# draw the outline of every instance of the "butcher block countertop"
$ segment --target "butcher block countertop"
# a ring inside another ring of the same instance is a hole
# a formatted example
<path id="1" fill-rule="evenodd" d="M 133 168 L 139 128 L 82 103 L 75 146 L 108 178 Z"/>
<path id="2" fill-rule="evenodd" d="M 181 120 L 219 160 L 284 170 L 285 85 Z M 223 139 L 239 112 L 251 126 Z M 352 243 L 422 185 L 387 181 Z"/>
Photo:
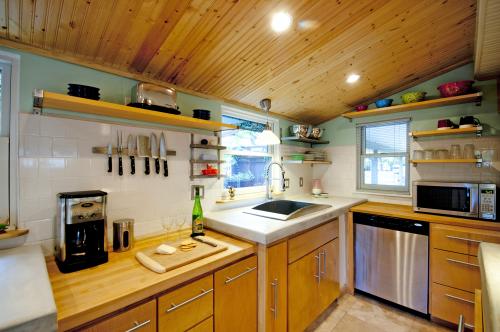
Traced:
<path id="1" fill-rule="evenodd" d="M 152 246 L 157 246 L 165 240 L 164 236 L 153 237 L 137 242 L 132 250 L 120 253 L 109 252 L 109 261 L 99 266 L 67 274 L 61 273 L 53 260 L 47 262 L 47 267 L 57 309 L 58 330 L 63 331 L 78 326 L 160 293 L 173 288 L 192 279 L 209 273 L 228 264 L 255 253 L 254 244 L 234 239 L 212 231 L 207 231 L 206 235 L 223 242 L 228 246 L 227 250 L 165 273 L 159 274 L 151 271 L 140 264 L 135 257 L 136 252 Z"/>
<path id="2" fill-rule="evenodd" d="M 414 212 L 412 206 L 406 205 L 393 204 L 373 202 L 366 202 L 349 208 L 351 212 L 357 212 L 378 215 L 422 221 L 433 223 L 445 224 L 459 226 L 490 230 L 500 231 L 500 222 L 492 222 L 473 219 L 454 217 L 432 214 Z"/>

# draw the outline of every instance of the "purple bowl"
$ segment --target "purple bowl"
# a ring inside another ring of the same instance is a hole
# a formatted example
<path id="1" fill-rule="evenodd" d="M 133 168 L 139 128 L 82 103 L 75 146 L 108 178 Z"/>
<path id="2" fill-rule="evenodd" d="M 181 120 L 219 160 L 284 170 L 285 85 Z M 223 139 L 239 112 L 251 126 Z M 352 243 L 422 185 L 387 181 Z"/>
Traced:
<path id="1" fill-rule="evenodd" d="M 461 81 L 444 83 L 437 87 L 440 93 L 441 97 L 448 97 L 457 96 L 469 93 L 472 88 L 472 84 L 475 82 L 472 80 L 465 80 Z"/>
<path id="2" fill-rule="evenodd" d="M 368 109 L 368 105 L 359 105 L 355 107 L 355 110 L 358 111 L 364 111 Z"/>

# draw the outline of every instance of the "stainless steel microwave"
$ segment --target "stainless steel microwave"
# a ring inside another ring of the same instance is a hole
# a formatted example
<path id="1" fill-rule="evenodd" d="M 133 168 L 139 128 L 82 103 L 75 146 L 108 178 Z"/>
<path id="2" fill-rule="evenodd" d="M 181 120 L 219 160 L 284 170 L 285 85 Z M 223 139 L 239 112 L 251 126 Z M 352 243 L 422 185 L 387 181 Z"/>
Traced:
<path id="1" fill-rule="evenodd" d="M 413 184 L 413 210 L 417 212 L 422 212 L 447 215 L 482 219 L 493 221 L 497 221 L 497 215 L 498 189 L 495 184 L 487 183 L 461 183 L 439 182 L 431 182 L 415 181 Z"/>

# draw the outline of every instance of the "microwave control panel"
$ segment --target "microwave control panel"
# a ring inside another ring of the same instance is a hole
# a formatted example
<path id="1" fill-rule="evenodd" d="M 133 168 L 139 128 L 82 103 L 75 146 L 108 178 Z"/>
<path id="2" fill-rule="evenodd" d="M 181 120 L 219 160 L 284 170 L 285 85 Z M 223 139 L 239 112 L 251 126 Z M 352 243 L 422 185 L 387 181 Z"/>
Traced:
<path id="1" fill-rule="evenodd" d="M 493 185 L 487 184 L 481 184 L 479 190 L 480 200 L 479 198 L 480 206 L 480 219 L 496 220 L 496 202 L 497 190 L 496 185 L 492 184 Z"/>

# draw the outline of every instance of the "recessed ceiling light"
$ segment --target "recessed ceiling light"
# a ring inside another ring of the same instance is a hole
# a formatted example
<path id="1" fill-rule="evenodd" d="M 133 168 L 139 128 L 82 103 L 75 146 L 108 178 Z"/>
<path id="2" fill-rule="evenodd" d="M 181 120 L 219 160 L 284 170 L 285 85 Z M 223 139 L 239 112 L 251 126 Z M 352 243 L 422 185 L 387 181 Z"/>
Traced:
<path id="1" fill-rule="evenodd" d="M 285 12 L 278 12 L 273 15 L 271 23 L 271 26 L 274 31 L 279 33 L 282 32 L 286 31 L 290 27 L 292 22 L 292 18 L 291 15 Z"/>
<path id="2" fill-rule="evenodd" d="M 361 75 L 356 74 L 352 74 L 348 76 L 346 82 L 348 83 L 352 83 L 350 84 L 357 82 L 359 80 L 360 76 Z"/>

